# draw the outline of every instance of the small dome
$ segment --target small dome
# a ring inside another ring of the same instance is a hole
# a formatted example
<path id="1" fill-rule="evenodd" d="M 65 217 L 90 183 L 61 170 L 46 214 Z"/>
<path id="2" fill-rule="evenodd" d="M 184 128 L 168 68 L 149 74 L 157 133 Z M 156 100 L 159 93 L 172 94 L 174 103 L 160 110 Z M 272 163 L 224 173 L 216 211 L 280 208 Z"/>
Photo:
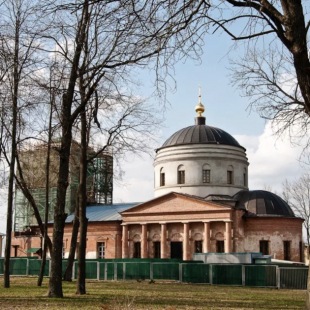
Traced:
<path id="1" fill-rule="evenodd" d="M 219 144 L 239 147 L 244 149 L 232 136 L 223 130 L 218 128 L 205 125 L 194 125 L 182 129 L 178 131 L 165 141 L 161 148 L 172 146 L 182 145 L 189 144 Z"/>
<path id="2" fill-rule="evenodd" d="M 260 190 L 246 191 L 248 190 L 243 190 L 232 196 L 237 202 L 236 207 L 240 209 L 245 209 L 249 212 L 248 216 L 274 216 L 295 217 L 294 213 L 288 204 L 280 197 L 275 194 L 268 191 Z"/>

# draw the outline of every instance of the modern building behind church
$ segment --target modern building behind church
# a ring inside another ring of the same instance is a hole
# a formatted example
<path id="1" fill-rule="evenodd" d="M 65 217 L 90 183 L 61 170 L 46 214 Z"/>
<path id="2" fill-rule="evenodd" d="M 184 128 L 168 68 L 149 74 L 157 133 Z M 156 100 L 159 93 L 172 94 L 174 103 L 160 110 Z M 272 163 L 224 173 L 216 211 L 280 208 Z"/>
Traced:
<path id="1" fill-rule="evenodd" d="M 229 253 L 260 252 L 278 259 L 297 261 L 303 261 L 302 225 L 303 219 L 296 217 L 288 204 L 278 196 L 268 191 L 248 190 L 248 161 L 245 149 L 228 132 L 205 124 L 204 107 L 199 96 L 199 102 L 196 108 L 195 124 L 182 129 L 173 134 L 157 149 L 154 164 L 154 199 L 141 203 L 98 205 L 91 205 L 87 207 L 88 226 L 86 258 L 178 258 L 191 261 L 194 253 Z M 16 256 L 26 256 L 40 248 L 42 240 L 35 226 L 30 237 L 21 236 L 13 238 L 12 243 Z M 64 258 L 69 253 L 73 215 L 66 220 L 63 248 Z"/>

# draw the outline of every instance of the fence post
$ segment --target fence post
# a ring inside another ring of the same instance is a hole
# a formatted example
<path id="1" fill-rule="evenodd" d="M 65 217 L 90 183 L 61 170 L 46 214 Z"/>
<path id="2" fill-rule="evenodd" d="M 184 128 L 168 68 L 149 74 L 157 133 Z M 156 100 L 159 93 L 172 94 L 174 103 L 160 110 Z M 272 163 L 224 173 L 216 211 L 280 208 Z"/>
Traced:
<path id="1" fill-rule="evenodd" d="M 127 263 L 123 262 L 123 280 L 127 279 L 126 278 L 126 264 Z"/>
<path id="2" fill-rule="evenodd" d="M 27 257 L 26 264 L 26 276 L 30 275 L 29 274 L 29 260 Z"/>
<path id="3" fill-rule="evenodd" d="M 97 279 L 99 282 L 100 278 L 100 263 L 101 262 L 97 261 Z"/>
<path id="4" fill-rule="evenodd" d="M 276 285 L 277 289 L 280 289 L 281 285 L 281 279 L 280 270 L 279 266 L 276 266 Z"/>
<path id="5" fill-rule="evenodd" d="M 242 265 L 242 286 L 245 286 L 245 265 Z"/>
<path id="6" fill-rule="evenodd" d="M 211 286 L 213 283 L 213 275 L 212 264 L 210 264 L 209 267 L 209 280 Z"/>
<path id="7" fill-rule="evenodd" d="M 118 263 L 114 262 L 114 280 L 117 281 L 117 264 Z"/>
<path id="8" fill-rule="evenodd" d="M 185 264 L 179 263 L 179 282 L 181 282 L 182 284 L 183 280 L 182 273 L 183 269 L 183 265 Z"/>
<path id="9" fill-rule="evenodd" d="M 75 270 L 76 262 L 73 262 L 72 273 L 72 279 L 75 280 Z"/>
<path id="10" fill-rule="evenodd" d="M 150 280 L 153 280 L 153 262 L 150 262 Z"/>
<path id="11" fill-rule="evenodd" d="M 51 259 L 49 259 L 49 278 L 51 274 Z"/>

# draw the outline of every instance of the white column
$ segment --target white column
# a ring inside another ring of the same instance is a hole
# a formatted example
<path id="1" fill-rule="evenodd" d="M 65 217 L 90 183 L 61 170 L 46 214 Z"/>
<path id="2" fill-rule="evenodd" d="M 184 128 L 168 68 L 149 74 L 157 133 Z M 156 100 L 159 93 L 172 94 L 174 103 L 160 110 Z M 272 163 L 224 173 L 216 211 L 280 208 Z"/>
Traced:
<path id="1" fill-rule="evenodd" d="M 128 225 L 126 224 L 122 224 L 122 258 L 128 258 Z"/>
<path id="2" fill-rule="evenodd" d="M 184 232 L 183 237 L 183 260 L 189 260 L 190 253 L 189 248 L 189 224 L 188 222 L 184 222 L 183 225 Z"/>
<path id="3" fill-rule="evenodd" d="M 167 227 L 166 223 L 161 223 L 161 251 L 160 255 L 161 253 L 161 258 L 167 258 L 166 247 L 166 241 Z"/>
<path id="4" fill-rule="evenodd" d="M 203 248 L 203 252 L 206 253 L 211 252 L 210 241 L 210 222 L 204 222 L 204 231 Z"/>
<path id="5" fill-rule="evenodd" d="M 232 246 L 231 226 L 231 221 L 226 221 L 225 224 L 225 253 L 229 253 L 232 251 L 231 244 Z"/>
<path id="6" fill-rule="evenodd" d="M 145 224 L 142 224 L 142 228 L 141 243 L 141 258 L 147 258 L 148 254 L 147 256 L 147 224 L 143 223 Z"/>

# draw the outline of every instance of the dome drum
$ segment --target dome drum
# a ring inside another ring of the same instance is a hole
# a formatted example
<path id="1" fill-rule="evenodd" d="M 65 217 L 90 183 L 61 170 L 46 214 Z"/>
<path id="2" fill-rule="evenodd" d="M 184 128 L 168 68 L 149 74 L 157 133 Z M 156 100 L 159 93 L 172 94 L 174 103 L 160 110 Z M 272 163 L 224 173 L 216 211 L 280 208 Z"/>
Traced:
<path id="1" fill-rule="evenodd" d="M 184 192 L 188 194 L 203 197 L 207 196 L 213 193 L 227 195 L 233 195 L 239 191 L 247 188 L 248 180 L 248 162 L 245 153 L 242 149 L 233 146 L 213 145 L 206 145 L 195 144 L 191 145 L 185 145 L 160 149 L 157 153 L 154 164 L 155 180 L 155 198 L 171 191 L 180 192 Z M 184 172 L 184 184 L 180 184 L 178 178 L 178 169 L 181 165 Z M 229 172 L 232 175 L 228 176 Z"/>

